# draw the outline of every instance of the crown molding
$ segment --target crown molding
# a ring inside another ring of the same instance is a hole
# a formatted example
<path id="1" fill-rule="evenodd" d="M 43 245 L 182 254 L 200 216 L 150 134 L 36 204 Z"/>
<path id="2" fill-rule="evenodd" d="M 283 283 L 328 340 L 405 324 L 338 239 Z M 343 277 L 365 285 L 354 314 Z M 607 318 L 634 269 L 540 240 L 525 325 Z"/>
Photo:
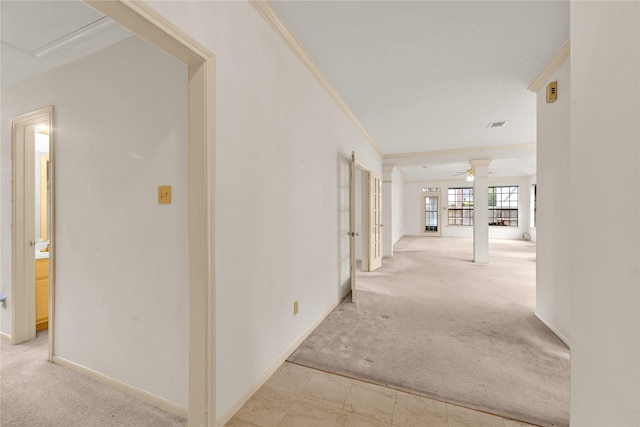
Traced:
<path id="1" fill-rule="evenodd" d="M 527 88 L 529 91 L 538 92 L 558 69 L 562 63 L 570 54 L 570 41 L 568 38 L 551 60 L 538 76 L 533 81 Z"/>
<path id="2" fill-rule="evenodd" d="M 338 105 L 350 119 L 380 157 L 384 157 L 384 153 L 368 133 L 361 123 L 342 98 L 338 92 L 320 70 L 313 60 L 277 13 L 271 6 L 268 0 L 248 0 L 264 19 L 285 42 L 311 72 Z"/>

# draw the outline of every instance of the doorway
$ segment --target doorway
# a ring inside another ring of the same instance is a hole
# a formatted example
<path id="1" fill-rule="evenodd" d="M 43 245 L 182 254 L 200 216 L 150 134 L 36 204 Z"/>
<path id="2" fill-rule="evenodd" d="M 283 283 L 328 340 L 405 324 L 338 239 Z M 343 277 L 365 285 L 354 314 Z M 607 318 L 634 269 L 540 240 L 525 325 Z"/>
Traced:
<path id="1" fill-rule="evenodd" d="M 215 60 L 211 53 L 158 15 L 151 7 L 144 4 L 117 1 L 107 2 L 88 2 L 89 5 L 127 27 L 156 46 L 180 61 L 188 67 L 188 128 L 188 136 L 185 142 L 188 146 L 188 188 L 184 198 L 188 200 L 188 216 L 189 256 L 188 260 L 189 306 L 189 364 L 189 393 L 188 402 L 189 422 L 194 425 L 208 425 L 215 421 L 215 370 L 214 255 L 213 216 L 214 206 L 215 130 Z M 28 317 L 20 310 L 13 310 L 18 299 L 34 301 L 35 289 L 25 296 L 12 293 L 9 300 L 12 316 L 24 316 L 26 320 L 22 322 L 13 320 L 11 336 L 16 342 L 25 341 L 32 337 L 30 324 L 25 332 L 16 331 L 16 325 L 27 322 Z M 33 247 L 15 227 L 12 240 L 26 242 L 26 247 L 17 258 L 23 259 L 30 254 L 31 276 L 35 277 Z M 18 281 L 18 272 L 25 269 L 13 264 L 13 283 Z M 12 204 L 15 208 L 24 210 L 24 203 L 14 198 Z M 142 398 L 162 407 L 150 394 Z M 13 218 L 24 218 L 24 211 L 17 215 L 13 212 Z M 50 255 L 53 262 L 56 249 L 52 246 Z M 35 303 L 31 313 L 35 324 Z M 58 328 L 63 326 L 58 315 Z M 51 332 L 56 328 L 49 324 Z M 51 176 L 53 182 L 56 176 Z"/>
<path id="2" fill-rule="evenodd" d="M 358 260 L 360 260 L 360 270 L 364 272 L 372 272 L 382 266 L 382 235 L 381 231 L 382 223 L 382 181 L 380 176 L 372 172 L 362 163 L 356 159 L 354 151 L 352 152 L 350 166 L 350 192 L 349 224 L 350 248 L 350 277 L 352 296 L 352 303 L 357 301 L 356 273 Z M 357 244 L 357 240 L 361 236 L 361 246 Z"/>
<path id="3" fill-rule="evenodd" d="M 422 236 L 434 236 L 438 237 L 441 236 L 441 216 L 440 214 L 441 198 L 440 192 L 432 191 L 428 191 L 422 193 L 422 209 L 423 215 Z"/>
<path id="4" fill-rule="evenodd" d="M 49 322 L 50 292 L 50 252 L 52 243 L 49 239 L 48 231 L 50 230 L 49 219 L 50 181 L 50 123 L 44 123 L 36 127 L 35 142 L 35 195 L 35 226 L 36 230 L 35 237 L 35 265 L 36 307 L 36 331 L 47 330 Z"/>
<path id="5" fill-rule="evenodd" d="M 54 246 L 55 228 L 52 220 L 54 199 L 53 186 L 54 156 L 53 143 L 53 106 L 12 118 L 12 192 L 14 199 L 12 206 L 12 220 L 14 228 L 12 235 L 12 261 L 13 277 L 11 292 L 13 300 L 12 321 L 12 345 L 35 339 L 37 330 L 52 329 L 54 315 L 51 302 L 54 291 Z M 51 360 L 53 345 L 53 334 L 49 333 L 49 360 Z"/>

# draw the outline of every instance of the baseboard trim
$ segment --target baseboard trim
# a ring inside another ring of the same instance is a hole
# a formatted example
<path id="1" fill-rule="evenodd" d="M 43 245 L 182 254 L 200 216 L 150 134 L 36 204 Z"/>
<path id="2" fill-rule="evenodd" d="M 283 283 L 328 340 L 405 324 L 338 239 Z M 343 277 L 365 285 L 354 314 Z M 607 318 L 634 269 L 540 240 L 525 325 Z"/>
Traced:
<path id="1" fill-rule="evenodd" d="M 118 380 L 110 377 L 86 367 L 58 356 L 53 355 L 53 363 L 54 363 L 80 373 L 99 382 L 159 408 L 174 415 L 187 419 L 188 417 L 188 409 L 165 399 L 142 390 Z"/>
<path id="2" fill-rule="evenodd" d="M 249 399 L 276 371 L 286 360 L 302 343 L 339 304 L 343 299 L 339 299 L 331 305 L 329 309 L 304 332 L 290 347 L 286 349 L 266 371 L 255 381 L 253 385 L 224 412 L 216 421 L 216 427 L 223 427 Z"/>
<path id="3" fill-rule="evenodd" d="M 0 340 L 3 341 L 10 343 L 12 343 L 12 340 L 11 335 L 5 334 L 7 333 L 0 332 Z"/>
<path id="4" fill-rule="evenodd" d="M 537 318 L 546 326 L 561 340 L 566 344 L 569 349 L 570 347 L 569 339 L 557 329 L 546 319 L 537 312 L 534 313 Z"/>

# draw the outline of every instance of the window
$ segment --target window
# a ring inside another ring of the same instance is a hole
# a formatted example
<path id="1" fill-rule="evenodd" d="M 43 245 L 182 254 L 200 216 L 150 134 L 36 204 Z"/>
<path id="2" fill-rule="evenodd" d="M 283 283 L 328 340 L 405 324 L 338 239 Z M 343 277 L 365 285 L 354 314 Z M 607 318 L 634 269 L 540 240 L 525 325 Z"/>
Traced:
<path id="1" fill-rule="evenodd" d="M 501 186 L 499 187 L 489 187 L 489 198 L 488 202 L 489 208 L 489 226 L 518 226 L 518 186 Z"/>
<path id="2" fill-rule="evenodd" d="M 488 188 L 489 226 L 518 226 L 518 186 L 497 186 Z M 453 225 L 472 226 L 474 223 L 474 210 L 473 187 L 464 187 L 460 188 L 448 188 L 448 225 Z M 535 222 L 535 202 L 534 203 L 534 224 Z M 534 187 L 534 200 L 535 201 L 535 185 Z"/>
<path id="3" fill-rule="evenodd" d="M 448 225 L 460 225 L 473 226 L 473 188 L 469 187 L 463 188 L 448 188 Z"/>

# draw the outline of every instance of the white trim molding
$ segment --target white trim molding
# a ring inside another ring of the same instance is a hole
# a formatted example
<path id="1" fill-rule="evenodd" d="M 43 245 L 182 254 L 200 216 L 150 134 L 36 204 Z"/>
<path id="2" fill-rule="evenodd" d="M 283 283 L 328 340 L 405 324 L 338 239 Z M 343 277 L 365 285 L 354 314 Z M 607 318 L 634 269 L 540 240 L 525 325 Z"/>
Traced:
<path id="1" fill-rule="evenodd" d="M 54 363 L 84 375 L 103 384 L 127 394 L 159 408 L 167 412 L 186 419 L 188 415 L 188 409 L 182 406 L 155 395 L 142 390 L 83 366 L 58 356 L 53 356 Z"/>
<path id="2" fill-rule="evenodd" d="M 5 341 L 3 342 L 11 343 L 12 340 L 11 335 L 1 332 L 0 333 L 0 341 Z"/>
<path id="3" fill-rule="evenodd" d="M 562 63 L 570 54 L 570 40 L 567 40 L 556 53 L 547 65 L 528 87 L 527 90 L 537 93 L 557 70 Z"/>
<path id="4" fill-rule="evenodd" d="M 338 105 L 345 113 L 381 158 L 385 154 L 368 133 L 362 124 L 343 99 L 340 94 L 321 71 L 307 51 L 303 47 L 277 13 L 271 6 L 269 0 L 248 0 L 265 20 L 285 42 L 305 65 Z"/>
<path id="5" fill-rule="evenodd" d="M 251 387 L 242 394 L 222 415 L 216 422 L 216 426 L 221 427 L 225 425 L 235 414 L 251 397 L 278 369 L 287 359 L 303 342 L 331 313 L 340 303 L 343 299 L 339 299 L 331 305 L 331 307 L 315 322 L 295 341 L 291 344 L 261 376 L 253 383 Z"/>
<path id="6" fill-rule="evenodd" d="M 556 328 L 547 320 L 536 311 L 535 313 L 534 313 L 537 318 L 547 327 L 561 340 L 570 348 L 570 343 L 568 338 Z"/>

